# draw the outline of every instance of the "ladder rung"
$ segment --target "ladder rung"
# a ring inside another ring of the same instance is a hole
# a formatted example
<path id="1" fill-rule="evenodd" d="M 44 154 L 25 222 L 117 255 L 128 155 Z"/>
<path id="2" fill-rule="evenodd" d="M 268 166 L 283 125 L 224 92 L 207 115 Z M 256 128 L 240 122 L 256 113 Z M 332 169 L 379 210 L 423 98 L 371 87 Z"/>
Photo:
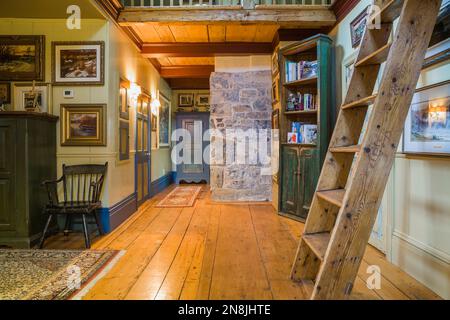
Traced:
<path id="1" fill-rule="evenodd" d="M 330 152 L 335 153 L 356 153 L 360 151 L 360 145 L 352 145 L 350 146 L 344 146 L 334 147 L 330 147 Z"/>
<path id="2" fill-rule="evenodd" d="M 304 233 L 303 238 L 305 242 L 319 259 L 323 261 L 325 254 L 331 235 L 329 232 L 320 232 L 322 233 L 309 234 L 305 234 Z"/>
<path id="3" fill-rule="evenodd" d="M 372 104 L 373 104 L 374 101 L 377 95 L 375 94 L 370 96 L 369 96 L 353 102 L 341 106 L 341 109 L 346 109 L 360 107 L 366 107 Z"/>
<path id="4" fill-rule="evenodd" d="M 377 17 L 380 16 L 380 22 L 383 23 L 391 23 L 400 16 L 401 10 L 402 9 L 404 0 L 390 0 L 380 11 L 372 16 L 371 19 L 372 22 L 376 22 Z"/>
<path id="5" fill-rule="evenodd" d="M 305 299 L 310 299 L 310 298 L 312 295 L 314 288 L 314 282 L 311 280 L 307 279 L 304 279 L 300 280 L 301 287 L 305 295 Z"/>
<path id="6" fill-rule="evenodd" d="M 318 197 L 323 199 L 329 202 L 330 203 L 340 207 L 342 206 L 342 202 L 345 194 L 345 189 L 334 189 L 336 190 L 318 191 L 316 192 Z"/>
<path id="7" fill-rule="evenodd" d="M 381 64 L 386 61 L 388 56 L 391 45 L 390 42 L 382 47 L 356 63 L 355 66 L 356 67 L 371 65 L 376 65 Z"/>

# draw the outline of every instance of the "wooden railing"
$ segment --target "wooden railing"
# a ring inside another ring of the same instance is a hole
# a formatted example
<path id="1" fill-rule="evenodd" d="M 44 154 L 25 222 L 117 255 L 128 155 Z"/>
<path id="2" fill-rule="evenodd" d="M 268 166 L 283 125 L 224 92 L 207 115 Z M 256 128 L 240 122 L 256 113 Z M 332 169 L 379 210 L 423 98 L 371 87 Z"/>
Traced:
<path id="1" fill-rule="evenodd" d="M 246 2 L 250 2 L 255 6 L 261 5 L 265 6 L 270 5 L 298 5 L 329 5 L 335 0 L 121 0 L 123 7 L 162 7 L 166 8 L 189 7 L 203 7 L 226 6 L 236 6 L 249 7 Z"/>

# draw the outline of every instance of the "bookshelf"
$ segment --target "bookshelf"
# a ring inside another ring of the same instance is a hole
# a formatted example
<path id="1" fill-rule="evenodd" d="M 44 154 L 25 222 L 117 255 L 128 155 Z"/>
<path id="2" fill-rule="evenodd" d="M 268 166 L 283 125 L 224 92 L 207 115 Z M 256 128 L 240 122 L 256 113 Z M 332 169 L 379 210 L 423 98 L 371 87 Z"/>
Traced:
<path id="1" fill-rule="evenodd" d="M 279 187 L 278 194 L 280 214 L 304 221 L 307 216 L 323 162 L 326 154 L 334 120 L 333 86 L 332 41 L 328 36 L 320 34 L 304 40 L 293 43 L 283 48 L 279 52 L 280 109 L 280 128 Z M 288 143 L 288 133 L 293 131 L 293 122 L 296 131 L 300 128 L 299 136 L 305 135 L 309 138 L 314 137 L 313 142 L 309 139 L 301 139 L 295 143 Z M 310 66 L 317 66 L 312 71 Z M 295 73 L 288 76 L 289 71 Z M 309 105 L 305 101 L 312 101 Z M 303 72 L 306 65 L 307 71 Z M 303 132 L 306 127 L 308 132 Z"/>

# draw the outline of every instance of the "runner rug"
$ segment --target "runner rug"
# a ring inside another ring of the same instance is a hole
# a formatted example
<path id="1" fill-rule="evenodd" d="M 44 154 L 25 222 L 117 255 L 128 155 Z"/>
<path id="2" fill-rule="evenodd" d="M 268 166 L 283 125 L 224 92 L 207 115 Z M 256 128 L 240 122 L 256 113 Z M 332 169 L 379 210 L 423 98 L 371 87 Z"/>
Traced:
<path id="1" fill-rule="evenodd" d="M 184 186 L 182 187 L 177 187 L 173 190 L 163 199 L 155 207 L 189 207 L 193 206 L 197 197 L 201 190 L 202 186 Z"/>
<path id="2" fill-rule="evenodd" d="M 105 268 L 109 268 L 118 260 L 120 251 L 110 250 L 0 250 L 0 300 L 63 300 L 70 299 L 85 288 L 101 277 Z"/>

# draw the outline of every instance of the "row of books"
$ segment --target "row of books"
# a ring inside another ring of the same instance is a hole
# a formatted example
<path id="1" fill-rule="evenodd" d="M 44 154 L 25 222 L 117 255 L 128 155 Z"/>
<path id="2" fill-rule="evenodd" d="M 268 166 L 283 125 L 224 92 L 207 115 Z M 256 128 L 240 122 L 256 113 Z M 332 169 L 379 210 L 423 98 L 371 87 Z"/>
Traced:
<path id="1" fill-rule="evenodd" d="M 302 94 L 299 92 L 295 93 L 293 93 L 289 94 L 286 106 L 286 111 L 301 111 L 316 110 L 318 105 L 318 102 L 317 95 L 308 93 Z"/>
<path id="2" fill-rule="evenodd" d="M 318 64 L 317 60 L 313 61 L 301 61 L 297 62 L 287 61 L 286 64 L 286 81 L 288 82 L 295 81 L 308 78 L 317 77 L 318 69 Z"/>
<path id="3" fill-rule="evenodd" d="M 292 122 L 291 132 L 288 132 L 288 140 L 287 138 L 288 143 L 305 144 L 317 144 L 317 125 L 313 124 L 309 124 L 298 122 Z"/>

